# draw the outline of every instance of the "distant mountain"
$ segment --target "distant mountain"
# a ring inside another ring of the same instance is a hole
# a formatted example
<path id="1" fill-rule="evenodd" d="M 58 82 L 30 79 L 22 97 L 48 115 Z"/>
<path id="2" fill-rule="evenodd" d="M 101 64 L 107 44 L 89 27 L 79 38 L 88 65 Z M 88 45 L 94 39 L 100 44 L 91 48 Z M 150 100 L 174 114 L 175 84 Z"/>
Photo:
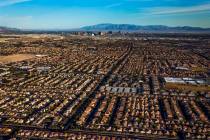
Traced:
<path id="1" fill-rule="evenodd" d="M 41 30 L 23 30 L 15 28 L 0 26 L 0 33 L 21 33 L 19 32 L 28 33 L 32 33 L 37 32 L 41 33 L 50 32 L 59 32 L 84 31 L 108 31 L 119 32 L 117 31 L 126 32 L 135 32 L 154 33 L 195 33 L 210 33 L 210 28 L 192 27 L 188 26 L 176 27 L 172 27 L 161 25 L 149 25 L 145 26 L 130 24 L 116 24 L 106 23 L 104 24 L 100 24 L 89 26 L 85 26 L 81 28 L 75 29 L 56 29 L 46 30 L 48 29 L 43 30 L 39 29 Z"/>
<path id="2" fill-rule="evenodd" d="M 21 31 L 21 30 L 14 28 L 12 28 L 0 26 L 0 33 L 8 33 Z"/>
<path id="3" fill-rule="evenodd" d="M 143 26 L 139 25 L 125 24 L 113 24 L 107 23 L 109 24 L 99 24 L 91 26 L 86 26 L 81 28 L 81 30 L 88 31 L 118 31 L 135 32 L 206 32 L 210 33 L 210 28 L 191 27 L 190 26 L 176 27 L 170 27 L 162 25 L 153 25 Z"/>

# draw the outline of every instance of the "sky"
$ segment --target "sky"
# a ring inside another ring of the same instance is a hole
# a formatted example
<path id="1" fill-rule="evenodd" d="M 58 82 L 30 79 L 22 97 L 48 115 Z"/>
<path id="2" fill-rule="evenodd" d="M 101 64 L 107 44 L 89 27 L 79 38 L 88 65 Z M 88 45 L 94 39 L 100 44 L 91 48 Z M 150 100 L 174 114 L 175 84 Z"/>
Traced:
<path id="1" fill-rule="evenodd" d="M 125 24 L 148 25 L 156 25 L 179 26 L 189 26 L 210 28 L 210 0 L 0 0 L 0 26 L 4 26 L 17 28 L 24 29 L 67 29 L 78 28 L 83 26 L 104 23 Z"/>

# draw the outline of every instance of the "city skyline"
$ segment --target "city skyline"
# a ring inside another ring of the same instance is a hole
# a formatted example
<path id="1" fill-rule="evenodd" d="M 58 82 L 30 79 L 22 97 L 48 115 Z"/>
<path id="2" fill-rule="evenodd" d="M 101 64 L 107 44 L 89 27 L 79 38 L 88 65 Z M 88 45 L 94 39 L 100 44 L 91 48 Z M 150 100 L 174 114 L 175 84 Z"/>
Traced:
<path id="1" fill-rule="evenodd" d="M 59 1 L 53 0 L 0 0 L 0 26 L 4 26 L 17 28 L 24 29 L 67 29 L 77 28 L 88 25 L 92 25 L 102 23 L 126 24 L 147 25 L 156 25 L 179 26 L 184 26 L 203 27 L 207 28 L 210 27 L 210 2 L 207 0 L 194 0 L 190 1 L 172 0 L 162 0 L 158 1 L 152 0 L 105 0 L 107 1 L 97 0 L 88 1 L 82 0 L 74 0 L 70 1 L 66 0 Z"/>

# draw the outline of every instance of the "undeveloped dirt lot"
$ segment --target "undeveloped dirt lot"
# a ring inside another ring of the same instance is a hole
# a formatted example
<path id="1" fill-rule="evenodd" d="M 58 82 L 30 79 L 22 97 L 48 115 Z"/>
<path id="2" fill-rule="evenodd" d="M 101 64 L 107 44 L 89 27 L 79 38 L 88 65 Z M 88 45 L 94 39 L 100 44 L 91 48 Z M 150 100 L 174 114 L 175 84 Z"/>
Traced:
<path id="1" fill-rule="evenodd" d="M 35 58 L 35 55 L 29 54 L 13 54 L 15 55 L 1 56 L 0 57 L 0 64 L 8 64 L 9 63 L 21 61 L 29 59 Z"/>
<path id="2" fill-rule="evenodd" d="M 0 38 L 0 42 L 6 42 L 8 40 L 5 38 Z"/>

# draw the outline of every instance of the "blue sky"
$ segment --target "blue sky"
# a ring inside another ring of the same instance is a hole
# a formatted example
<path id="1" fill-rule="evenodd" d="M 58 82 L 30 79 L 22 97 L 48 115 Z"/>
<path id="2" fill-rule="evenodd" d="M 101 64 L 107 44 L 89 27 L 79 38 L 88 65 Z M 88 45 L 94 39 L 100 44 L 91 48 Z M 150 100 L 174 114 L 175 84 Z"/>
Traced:
<path id="1" fill-rule="evenodd" d="M 189 26 L 206 27 L 210 27 L 210 0 L 0 0 L 0 26 L 4 26 L 28 29 L 53 29 L 76 28 L 87 25 L 91 25 L 101 23 L 123 23 L 127 24 L 148 25 L 157 25 L 180 26 Z"/>

